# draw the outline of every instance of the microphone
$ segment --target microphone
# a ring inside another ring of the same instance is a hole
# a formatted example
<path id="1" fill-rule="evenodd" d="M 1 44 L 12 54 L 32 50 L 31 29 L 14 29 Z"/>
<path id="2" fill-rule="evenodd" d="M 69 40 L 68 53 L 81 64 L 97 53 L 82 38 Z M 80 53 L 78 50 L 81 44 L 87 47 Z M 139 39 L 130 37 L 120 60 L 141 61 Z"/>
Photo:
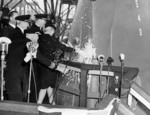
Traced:
<path id="1" fill-rule="evenodd" d="M 35 42 L 27 42 L 27 44 L 26 45 L 29 52 L 27 53 L 25 58 L 24 59 L 25 62 L 29 62 L 27 61 L 31 60 L 32 57 L 36 57 L 36 54 L 39 44 Z"/>
<path id="2" fill-rule="evenodd" d="M 5 37 L 0 37 L 0 44 L 1 58 L 1 86 L 0 84 L 1 88 L 0 87 L 1 91 L 0 94 L 1 92 L 0 97 L 1 95 L 0 99 L 3 100 L 4 98 L 3 91 L 4 87 L 3 89 L 4 85 L 3 87 L 4 83 L 4 67 L 5 69 L 4 65 L 5 67 L 4 61 L 5 63 L 5 57 L 8 52 L 8 46 L 11 42 L 11 40 L 9 38 Z"/>
<path id="3" fill-rule="evenodd" d="M 109 65 L 113 64 L 111 63 L 115 61 L 114 60 L 112 57 L 108 57 L 106 63 L 107 61 L 108 66 Z"/>
<path id="4" fill-rule="evenodd" d="M 36 50 L 37 52 L 37 49 L 39 45 L 37 42 L 27 42 L 27 44 L 26 45 L 29 52 L 34 53 Z"/>
<path id="5" fill-rule="evenodd" d="M 105 56 L 103 55 L 98 55 L 97 60 L 101 63 L 103 63 L 105 58 Z"/>
<path id="6" fill-rule="evenodd" d="M 98 100 L 100 103 L 102 95 L 101 92 L 102 94 L 101 90 L 101 87 L 102 83 L 101 85 L 102 81 L 102 77 L 101 79 L 102 76 L 103 64 L 105 56 L 103 55 L 98 55 L 97 60 L 99 61 L 100 69 L 99 83 L 99 100 Z"/>
<path id="7" fill-rule="evenodd" d="M 9 38 L 5 37 L 0 37 L 0 51 L 5 52 L 6 52 L 7 55 L 8 52 L 8 47 L 11 42 L 11 40 Z"/>
<path id="8" fill-rule="evenodd" d="M 119 56 L 119 60 L 122 61 L 126 60 L 125 59 L 125 56 L 122 52 Z"/>
<path id="9" fill-rule="evenodd" d="M 122 52 L 119 56 L 119 59 L 121 63 L 121 72 L 120 81 L 119 86 L 120 84 L 119 89 L 119 98 L 121 98 L 121 89 L 122 81 L 124 74 L 124 64 L 125 56 Z"/>

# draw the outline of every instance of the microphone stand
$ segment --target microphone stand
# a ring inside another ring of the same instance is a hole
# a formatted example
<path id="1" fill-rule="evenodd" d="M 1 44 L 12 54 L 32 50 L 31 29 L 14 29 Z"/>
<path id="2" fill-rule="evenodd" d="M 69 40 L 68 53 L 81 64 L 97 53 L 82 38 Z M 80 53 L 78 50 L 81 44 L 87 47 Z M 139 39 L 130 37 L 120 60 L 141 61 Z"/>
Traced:
<path id="1" fill-rule="evenodd" d="M 4 65 L 5 57 L 5 53 L 6 52 L 2 51 L 1 58 L 1 100 L 5 99 L 4 98 L 3 94 L 3 90 L 4 78 Z"/>
<path id="2" fill-rule="evenodd" d="M 3 89 L 4 85 L 3 87 L 4 83 L 4 63 L 6 54 L 8 50 L 8 44 L 4 43 L 2 43 L 1 45 L 0 43 L 1 57 L 1 100 L 4 100 L 3 90 L 5 89 Z"/>
<path id="3" fill-rule="evenodd" d="M 98 102 L 102 101 L 101 100 L 101 85 L 102 87 L 101 83 L 102 79 L 101 81 L 102 75 L 103 63 L 103 61 L 100 61 L 99 63 L 100 67 L 100 71 L 99 84 L 99 98 Z"/>
<path id="4" fill-rule="evenodd" d="M 33 60 L 33 56 L 31 56 L 30 63 L 29 76 L 28 91 L 27 102 L 29 103 L 30 102 L 30 98 L 31 88 L 31 82 L 32 70 L 33 65 L 32 60 Z"/>
<path id="5" fill-rule="evenodd" d="M 119 98 L 121 98 L 121 88 L 123 76 L 124 70 L 124 61 L 123 60 L 119 61 L 121 62 L 121 74 L 119 86 Z"/>
<path id="6" fill-rule="evenodd" d="M 109 74 L 112 63 L 113 62 L 114 62 L 113 58 L 109 57 L 108 57 L 107 61 L 106 61 L 108 65 L 108 74 L 106 82 L 106 95 L 108 95 L 109 91 L 109 76 L 110 78 Z"/>
<path id="7" fill-rule="evenodd" d="M 26 44 L 28 49 L 30 53 L 31 59 L 30 58 L 30 63 L 29 76 L 29 82 L 28 80 L 29 84 L 28 82 L 28 88 L 27 101 L 29 104 L 30 98 L 31 89 L 30 91 L 31 88 L 31 82 L 32 72 L 34 71 L 33 68 L 33 53 L 35 53 L 36 52 L 38 47 L 38 43 L 34 42 L 29 42 Z"/>

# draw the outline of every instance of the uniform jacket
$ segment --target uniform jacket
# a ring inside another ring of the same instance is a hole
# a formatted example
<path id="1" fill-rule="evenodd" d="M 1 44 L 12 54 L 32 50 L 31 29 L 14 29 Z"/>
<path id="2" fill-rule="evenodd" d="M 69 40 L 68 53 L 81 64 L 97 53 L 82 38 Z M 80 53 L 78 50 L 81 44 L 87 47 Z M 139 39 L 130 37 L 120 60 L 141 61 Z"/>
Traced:
<path id="1" fill-rule="evenodd" d="M 13 32 L 15 28 L 14 29 L 11 25 L 7 25 L 9 26 L 3 28 L 2 31 L 1 37 L 2 36 L 10 38 L 11 34 L 13 34 Z"/>
<path id="2" fill-rule="evenodd" d="M 28 41 L 31 41 L 27 39 L 20 29 L 21 28 L 16 27 L 11 36 L 12 42 L 9 46 L 8 50 L 8 54 L 6 58 L 7 58 L 7 68 L 6 66 L 7 73 L 8 71 L 11 76 L 11 72 L 13 74 L 20 74 L 20 72 L 22 72 L 26 64 L 24 61 L 24 59 L 26 55 L 27 51 L 26 44 Z"/>

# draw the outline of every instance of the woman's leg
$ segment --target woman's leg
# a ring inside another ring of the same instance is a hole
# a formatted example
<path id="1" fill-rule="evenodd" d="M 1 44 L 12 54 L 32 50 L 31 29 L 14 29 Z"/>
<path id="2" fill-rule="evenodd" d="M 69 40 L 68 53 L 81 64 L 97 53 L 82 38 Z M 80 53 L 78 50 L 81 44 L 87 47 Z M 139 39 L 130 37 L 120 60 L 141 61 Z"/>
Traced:
<path id="1" fill-rule="evenodd" d="M 43 101 L 46 94 L 46 90 L 48 89 L 40 89 L 38 98 L 37 102 L 38 104 L 42 104 Z"/>
<path id="2" fill-rule="evenodd" d="M 53 88 L 49 87 L 48 86 L 47 91 L 49 99 L 49 103 L 54 104 L 56 103 L 53 101 Z"/>

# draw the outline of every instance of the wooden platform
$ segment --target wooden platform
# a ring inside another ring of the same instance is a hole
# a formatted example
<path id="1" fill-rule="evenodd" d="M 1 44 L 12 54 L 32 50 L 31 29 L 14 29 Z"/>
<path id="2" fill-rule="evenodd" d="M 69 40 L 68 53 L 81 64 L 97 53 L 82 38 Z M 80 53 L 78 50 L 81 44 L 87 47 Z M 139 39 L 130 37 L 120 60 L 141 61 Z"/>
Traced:
<path id="1" fill-rule="evenodd" d="M 0 101 L 0 115 L 39 115 L 39 113 L 37 109 L 38 105 L 37 104 L 29 103 L 18 102 L 10 101 Z"/>
<path id="2" fill-rule="evenodd" d="M 39 113 L 38 109 L 37 109 L 39 105 L 46 107 L 53 108 L 67 108 L 65 107 L 67 106 L 58 105 L 52 106 L 54 105 L 44 104 L 29 103 L 23 102 L 7 101 L 3 100 L 5 101 L 0 101 L 0 115 L 39 115 Z M 52 115 L 57 115 L 57 113 L 52 113 L 54 114 L 49 114 Z M 68 108 L 72 108 L 73 107 L 66 107 Z M 75 107 L 73 108 L 78 108 L 79 107 Z M 81 109 L 80 107 L 79 109 Z"/>
<path id="3" fill-rule="evenodd" d="M 38 109 L 37 109 L 39 105 L 46 106 L 44 107 L 57 108 L 62 108 L 65 106 L 58 106 L 60 105 L 55 106 L 47 104 L 42 104 L 30 103 L 22 102 L 6 101 L 0 101 L 0 115 L 39 115 L 39 113 Z M 56 115 L 55 113 L 51 115 Z"/>
<path id="4" fill-rule="evenodd" d="M 82 109 L 86 109 L 87 108 L 75 107 L 71 107 L 59 105 L 55 105 L 55 106 L 47 104 L 43 104 L 29 103 L 22 102 L 6 101 L 0 101 L 0 115 L 39 115 L 38 106 L 42 106 L 50 108 L 61 108 L 65 109 L 67 108 L 80 109 L 78 110 Z M 118 114 L 116 115 L 134 115 L 134 113 L 132 113 L 132 111 L 126 106 L 120 103 L 118 107 L 119 112 L 120 111 L 119 113 L 121 112 L 121 114 Z M 58 115 L 58 113 L 50 113 L 52 114 L 48 114 L 51 115 Z M 123 114 L 126 113 L 128 114 Z"/>

